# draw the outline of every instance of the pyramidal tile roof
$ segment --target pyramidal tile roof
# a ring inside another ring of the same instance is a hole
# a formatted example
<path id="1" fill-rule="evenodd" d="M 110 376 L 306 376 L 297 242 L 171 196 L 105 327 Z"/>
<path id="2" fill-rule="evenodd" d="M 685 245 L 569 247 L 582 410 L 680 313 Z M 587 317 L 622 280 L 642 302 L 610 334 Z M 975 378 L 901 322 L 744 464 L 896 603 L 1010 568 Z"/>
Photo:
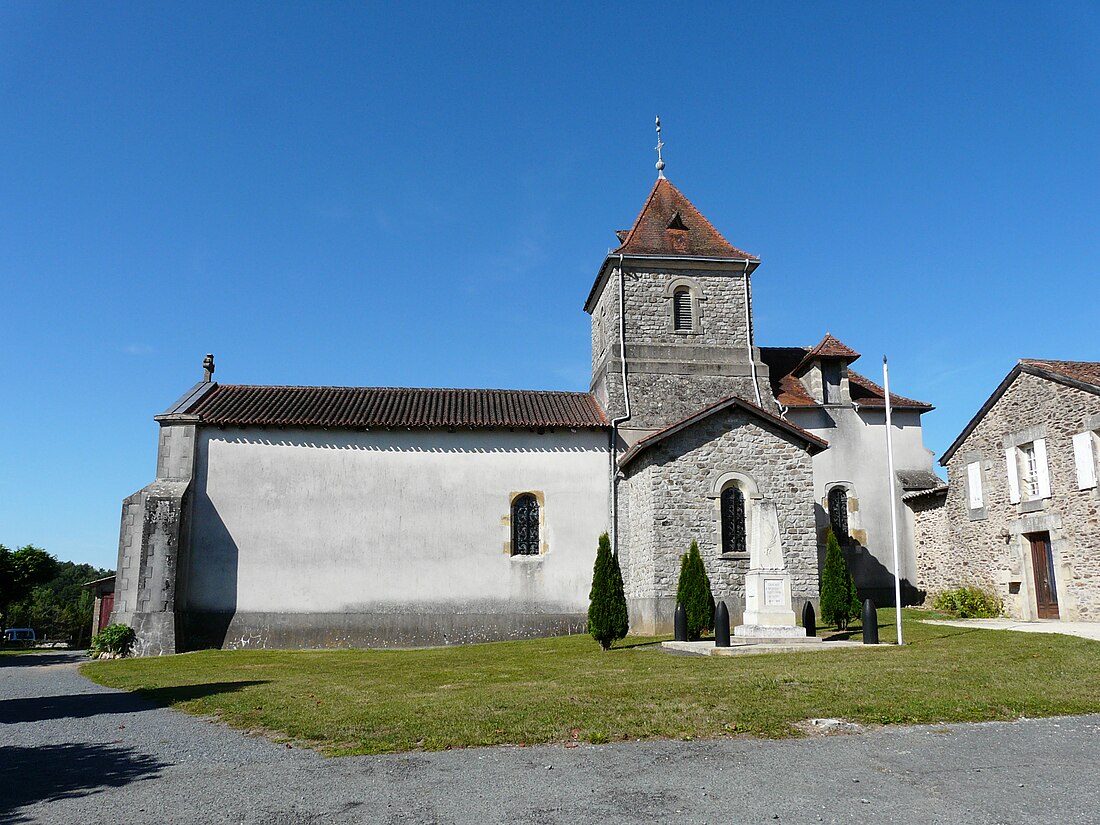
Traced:
<path id="1" fill-rule="evenodd" d="M 860 354 L 841 342 L 829 333 L 826 333 L 821 342 L 810 350 L 808 354 L 809 357 L 834 357 L 847 358 L 853 360 L 860 358 Z"/>
<path id="2" fill-rule="evenodd" d="M 851 361 L 860 358 L 860 354 L 835 338 L 827 332 L 821 342 L 809 350 L 793 372 L 798 373 L 814 359 L 827 358 L 841 358 Z"/>
<path id="3" fill-rule="evenodd" d="M 626 232 L 624 239 L 620 233 L 621 244 L 613 254 L 720 258 L 758 261 L 758 257 L 737 248 L 730 244 L 679 190 L 667 178 L 659 178 L 632 228 Z"/>

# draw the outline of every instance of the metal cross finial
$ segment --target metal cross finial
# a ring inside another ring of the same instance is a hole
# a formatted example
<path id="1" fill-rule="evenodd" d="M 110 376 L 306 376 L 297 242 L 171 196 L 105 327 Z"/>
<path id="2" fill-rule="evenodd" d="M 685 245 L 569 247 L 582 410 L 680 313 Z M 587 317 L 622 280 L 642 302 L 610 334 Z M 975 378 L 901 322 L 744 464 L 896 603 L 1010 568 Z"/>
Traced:
<path id="1" fill-rule="evenodd" d="M 665 164 L 662 155 L 662 151 L 664 144 L 660 137 L 661 129 L 661 125 L 659 115 L 656 118 L 656 131 L 658 140 L 657 141 L 656 149 L 658 153 L 658 160 L 656 164 L 656 168 L 658 171 L 658 178 L 661 179 L 665 178 L 664 172 Z"/>

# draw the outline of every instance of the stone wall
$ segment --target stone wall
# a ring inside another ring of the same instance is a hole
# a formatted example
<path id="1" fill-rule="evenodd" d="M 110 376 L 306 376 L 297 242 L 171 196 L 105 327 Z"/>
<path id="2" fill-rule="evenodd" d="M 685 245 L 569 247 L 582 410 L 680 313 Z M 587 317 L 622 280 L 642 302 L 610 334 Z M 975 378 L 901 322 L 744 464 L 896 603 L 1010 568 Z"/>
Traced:
<path id="1" fill-rule="evenodd" d="M 926 493 L 906 499 L 902 514 L 910 526 L 914 550 L 915 580 L 920 588 L 932 593 L 942 592 L 963 585 L 993 589 L 993 582 L 987 575 L 988 567 L 983 561 L 976 570 L 972 569 L 972 558 L 964 554 L 945 552 L 950 546 L 950 537 L 946 506 L 946 491 Z"/>
<path id="2" fill-rule="evenodd" d="M 624 483 L 630 497 L 627 593 L 634 633 L 666 632 L 671 623 L 681 555 L 687 551 L 692 540 L 697 540 L 716 598 L 726 600 L 733 622 L 739 622 L 744 604 L 744 577 L 749 565 L 748 555 L 723 556 L 720 548 L 719 503 L 714 487 L 725 473 L 740 472 L 753 478 L 763 498 L 776 502 L 783 552 L 791 576 L 796 609 L 801 610 L 801 602 L 818 598 L 818 573 L 814 513 L 812 456 L 785 434 L 737 408 L 719 412 L 652 447 L 627 467 Z"/>
<path id="3" fill-rule="evenodd" d="M 1007 614 L 1020 618 L 1036 618 L 1036 608 L 1029 533 L 1049 531 L 1061 620 L 1100 620 L 1100 500 L 1096 489 L 1078 490 L 1071 436 L 1086 429 L 1086 422 L 1100 414 L 1100 396 L 1024 372 L 1019 375 L 954 453 L 948 465 L 950 484 L 944 507 L 949 528 L 946 541 L 938 547 L 929 546 L 921 555 L 923 581 L 917 584 L 931 591 L 971 583 L 985 583 L 1004 599 Z M 1005 437 L 1027 430 L 1045 439 L 1051 496 L 1043 499 L 1011 504 L 1005 456 Z M 967 494 L 967 464 L 980 461 L 983 480 L 983 509 L 971 511 Z"/>
<path id="4" fill-rule="evenodd" d="M 672 268 L 643 272 L 627 270 L 625 285 L 626 324 L 625 329 L 626 353 L 632 417 L 627 429 L 642 431 L 659 429 L 732 394 L 757 402 L 752 376 L 754 361 L 762 407 L 775 411 L 767 370 L 755 350 L 750 354 L 749 330 L 745 310 L 745 275 L 731 263 L 709 268 Z M 612 273 L 592 309 L 592 390 L 612 418 L 624 414 L 619 337 L 619 277 Z M 681 283 L 689 284 L 698 297 L 696 330 L 689 332 L 673 330 L 671 287 Z"/>

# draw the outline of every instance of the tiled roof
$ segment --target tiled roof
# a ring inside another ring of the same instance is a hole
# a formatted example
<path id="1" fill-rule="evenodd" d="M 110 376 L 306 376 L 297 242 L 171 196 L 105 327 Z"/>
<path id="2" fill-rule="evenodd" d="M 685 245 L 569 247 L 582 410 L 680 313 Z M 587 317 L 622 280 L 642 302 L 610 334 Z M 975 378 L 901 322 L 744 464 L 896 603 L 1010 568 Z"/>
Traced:
<path id="1" fill-rule="evenodd" d="M 222 385 L 218 384 L 185 411 L 190 415 L 198 415 L 205 424 L 250 426 L 249 425 L 351 428 L 363 427 L 442 428 L 546 427 L 601 428 L 608 425 L 607 418 L 590 393 L 512 390 Z"/>
<path id="2" fill-rule="evenodd" d="M 630 463 L 642 452 L 669 437 L 722 410 L 732 406 L 736 406 L 781 430 L 802 440 L 810 452 L 819 452 L 829 446 L 827 441 L 737 396 L 732 396 L 702 409 L 636 442 L 622 457 L 619 463 L 621 467 Z"/>
<path id="3" fill-rule="evenodd" d="M 1021 359 L 1020 364 L 1024 367 L 1031 367 L 1057 375 L 1075 381 L 1100 387 L 1100 363 L 1094 362 L 1066 361 L 1031 359 Z"/>
<path id="4" fill-rule="evenodd" d="M 1020 374 L 1024 372 L 1092 393 L 1100 395 L 1100 363 L 1094 362 L 1033 359 L 1020 359 L 944 453 L 940 460 L 940 464 L 945 467 L 968 436 L 1013 383 Z"/>
<path id="5" fill-rule="evenodd" d="M 853 402 L 861 406 L 880 407 L 885 407 L 885 393 L 882 387 L 849 368 L 848 372 L 850 393 Z M 918 408 L 926 410 L 934 409 L 933 405 L 917 400 L 904 397 L 892 392 L 890 396 L 892 408 Z"/>
<path id="6" fill-rule="evenodd" d="M 932 488 L 911 491 L 905 493 L 900 497 L 904 501 L 912 501 L 923 497 L 935 495 L 941 495 L 946 494 L 949 488 L 947 484 L 942 484 Z"/>
<path id="7" fill-rule="evenodd" d="M 795 368 L 794 372 L 800 371 L 802 367 L 814 359 L 823 358 L 840 358 L 853 361 L 859 358 L 860 354 L 844 344 L 827 332 L 821 342 L 807 352 L 799 365 Z"/>
<path id="8" fill-rule="evenodd" d="M 895 474 L 904 492 L 925 491 L 943 486 L 945 482 L 931 470 L 899 470 Z"/>
<path id="9" fill-rule="evenodd" d="M 768 365 L 773 392 L 778 403 L 786 407 L 815 406 L 820 405 L 809 393 L 800 379 L 794 374 L 815 348 L 795 347 L 760 347 L 761 359 Z M 850 393 L 852 401 L 862 406 L 885 407 L 884 391 L 881 387 L 848 367 Z M 891 407 L 927 410 L 935 408 L 931 404 L 891 393 Z M 827 334 L 819 347 L 831 339 L 849 352 L 855 352 Z M 833 352 L 840 352 L 835 348 L 831 348 Z"/>
<path id="10" fill-rule="evenodd" d="M 660 178 L 654 186 L 637 220 L 614 254 L 724 258 L 734 260 L 759 260 L 756 256 L 747 253 L 731 245 L 678 189 L 665 178 Z"/>

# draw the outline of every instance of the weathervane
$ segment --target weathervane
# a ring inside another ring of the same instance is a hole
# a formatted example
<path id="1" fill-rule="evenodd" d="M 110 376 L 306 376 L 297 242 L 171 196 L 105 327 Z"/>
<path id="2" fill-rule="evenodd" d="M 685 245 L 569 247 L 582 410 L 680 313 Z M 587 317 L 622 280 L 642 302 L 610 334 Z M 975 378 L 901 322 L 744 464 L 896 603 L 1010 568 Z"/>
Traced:
<path id="1" fill-rule="evenodd" d="M 658 160 L 655 166 L 658 171 L 658 179 L 665 179 L 664 171 L 665 165 L 662 155 L 662 151 L 664 144 L 660 137 L 661 131 L 661 125 L 659 115 L 656 118 L 657 144 L 655 148 L 658 153 Z"/>

